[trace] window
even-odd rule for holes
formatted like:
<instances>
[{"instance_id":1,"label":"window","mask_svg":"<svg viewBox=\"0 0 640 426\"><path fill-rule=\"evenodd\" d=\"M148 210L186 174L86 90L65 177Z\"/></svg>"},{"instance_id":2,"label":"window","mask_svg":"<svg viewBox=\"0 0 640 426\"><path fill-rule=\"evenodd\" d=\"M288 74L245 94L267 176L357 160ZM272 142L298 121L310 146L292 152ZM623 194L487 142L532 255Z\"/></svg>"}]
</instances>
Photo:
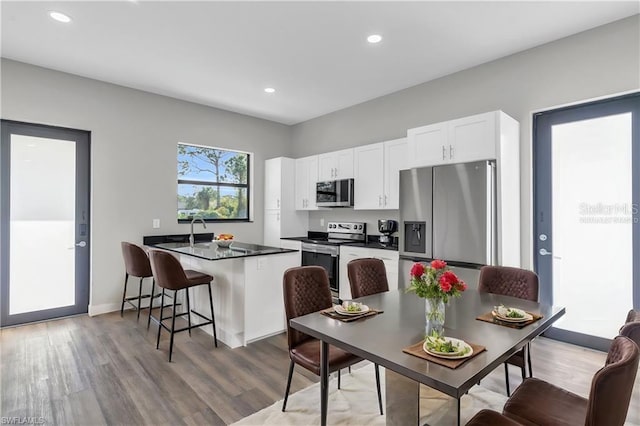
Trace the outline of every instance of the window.
<instances>
[{"instance_id":1,"label":"window","mask_svg":"<svg viewBox=\"0 0 640 426\"><path fill-rule=\"evenodd\" d=\"M177 181L178 185L177 202L177 214L178 222L190 221L192 217L197 216L209 221L249 221L249 176L250 154L248 153L209 147L190 145L179 143L177 149Z\"/></svg>"}]
</instances>

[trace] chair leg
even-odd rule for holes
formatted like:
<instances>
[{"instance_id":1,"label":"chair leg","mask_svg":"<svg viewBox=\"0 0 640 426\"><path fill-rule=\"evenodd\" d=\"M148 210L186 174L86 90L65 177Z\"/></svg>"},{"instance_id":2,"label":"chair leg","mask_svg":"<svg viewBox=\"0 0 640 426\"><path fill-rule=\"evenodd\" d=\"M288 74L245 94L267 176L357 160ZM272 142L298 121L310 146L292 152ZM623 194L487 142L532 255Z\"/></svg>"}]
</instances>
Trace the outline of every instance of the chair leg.
<instances>
[{"instance_id":1,"label":"chair leg","mask_svg":"<svg viewBox=\"0 0 640 426\"><path fill-rule=\"evenodd\" d=\"M185 289L186 297L187 311L188 327L189 325L188 333L191 338L191 319L190 312L191 314L190 303L189 292L189 288L187 288Z\"/></svg>"},{"instance_id":2,"label":"chair leg","mask_svg":"<svg viewBox=\"0 0 640 426\"><path fill-rule=\"evenodd\" d=\"M142 292L143 277L140 278L139 287L138 305L137 310L137 320L139 320L141 308Z\"/></svg>"},{"instance_id":3,"label":"chair leg","mask_svg":"<svg viewBox=\"0 0 640 426\"><path fill-rule=\"evenodd\" d=\"M379 365L374 363L375 369L376 384L377 390L378 398L380 413L380 415L383 415L383 410L382 399L380 381Z\"/></svg>"},{"instance_id":4,"label":"chair leg","mask_svg":"<svg viewBox=\"0 0 640 426\"><path fill-rule=\"evenodd\" d=\"M531 342L528 342L526 346L527 358L527 360L529 368L529 377L533 377L532 371L531 354Z\"/></svg>"},{"instance_id":5,"label":"chair leg","mask_svg":"<svg viewBox=\"0 0 640 426\"><path fill-rule=\"evenodd\" d=\"M213 329L214 343L216 348L218 347L216 329L215 318L214 313L214 309L212 297L211 283L208 284L209 297L211 314L212 324Z\"/></svg>"},{"instance_id":6,"label":"chair leg","mask_svg":"<svg viewBox=\"0 0 640 426\"><path fill-rule=\"evenodd\" d=\"M125 273L124 289L121 307L120 313L122 318L123 314L127 290L127 284L129 276L129 274L127 273Z\"/></svg>"},{"instance_id":7,"label":"chair leg","mask_svg":"<svg viewBox=\"0 0 640 426\"><path fill-rule=\"evenodd\" d=\"M337 388L340 389L341 387L341 370L338 370L337 373Z\"/></svg>"},{"instance_id":8,"label":"chair leg","mask_svg":"<svg viewBox=\"0 0 640 426\"><path fill-rule=\"evenodd\" d=\"M169 362L171 362L172 357L172 353L174 341L175 324L176 314L177 290L175 290L174 293L173 298L172 319L170 335L169 356Z\"/></svg>"},{"instance_id":9,"label":"chair leg","mask_svg":"<svg viewBox=\"0 0 640 426\"><path fill-rule=\"evenodd\" d=\"M282 408L282 412L284 412L285 411L288 398L290 390L291 380L292 382L292 376L294 369L294 363L291 359L290 363L287 382L284 399Z\"/></svg>"},{"instance_id":10,"label":"chair leg","mask_svg":"<svg viewBox=\"0 0 640 426\"><path fill-rule=\"evenodd\" d=\"M351 374L351 366L349 366L348 369L349 374Z\"/></svg>"},{"instance_id":11,"label":"chair leg","mask_svg":"<svg viewBox=\"0 0 640 426\"><path fill-rule=\"evenodd\" d=\"M505 376L506 386L507 396L510 397L510 393L509 376L508 365L505 361L504 365L505 371Z\"/></svg>"},{"instance_id":12,"label":"chair leg","mask_svg":"<svg viewBox=\"0 0 640 426\"><path fill-rule=\"evenodd\" d=\"M152 284L151 291L150 295L151 295L149 304L149 308L147 325L147 329L149 328L150 324L152 311L153 307L153 303L155 292L155 279L152 279Z\"/></svg>"},{"instance_id":13,"label":"chair leg","mask_svg":"<svg viewBox=\"0 0 640 426\"><path fill-rule=\"evenodd\" d=\"M163 287L161 295L161 300L159 317L159 321L157 335L156 349L160 348L159 347L160 337L162 327L163 315L164 303L165 291Z\"/></svg>"}]
</instances>

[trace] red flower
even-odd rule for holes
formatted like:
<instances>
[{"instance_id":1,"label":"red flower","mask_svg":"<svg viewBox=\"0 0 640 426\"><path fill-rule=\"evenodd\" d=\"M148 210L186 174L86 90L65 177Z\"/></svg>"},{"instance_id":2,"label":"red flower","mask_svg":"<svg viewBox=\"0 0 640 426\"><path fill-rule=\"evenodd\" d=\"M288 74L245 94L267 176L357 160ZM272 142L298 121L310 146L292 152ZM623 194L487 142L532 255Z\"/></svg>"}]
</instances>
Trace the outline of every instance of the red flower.
<instances>
[{"instance_id":1,"label":"red flower","mask_svg":"<svg viewBox=\"0 0 640 426\"><path fill-rule=\"evenodd\" d=\"M439 281L439 285L442 291L446 293L448 293L450 292L452 288L452 284L450 283L442 277L441 277Z\"/></svg>"},{"instance_id":2,"label":"red flower","mask_svg":"<svg viewBox=\"0 0 640 426\"><path fill-rule=\"evenodd\" d=\"M465 282L460 280L454 286L455 289L461 292L466 290L467 288L467 286Z\"/></svg>"},{"instance_id":3,"label":"red flower","mask_svg":"<svg viewBox=\"0 0 640 426\"><path fill-rule=\"evenodd\" d=\"M445 281L451 285L457 284L459 280L455 273L451 271L445 271L442 275L440 279L441 281Z\"/></svg>"},{"instance_id":4,"label":"red flower","mask_svg":"<svg viewBox=\"0 0 640 426\"><path fill-rule=\"evenodd\" d=\"M421 263L415 263L412 267L410 272L411 276L418 278L422 276L424 273L424 269L425 271L424 265Z\"/></svg>"},{"instance_id":5,"label":"red flower","mask_svg":"<svg viewBox=\"0 0 640 426\"><path fill-rule=\"evenodd\" d=\"M431 267L437 270L445 268L447 265L445 261L439 260L433 260L431 263Z\"/></svg>"}]
</instances>

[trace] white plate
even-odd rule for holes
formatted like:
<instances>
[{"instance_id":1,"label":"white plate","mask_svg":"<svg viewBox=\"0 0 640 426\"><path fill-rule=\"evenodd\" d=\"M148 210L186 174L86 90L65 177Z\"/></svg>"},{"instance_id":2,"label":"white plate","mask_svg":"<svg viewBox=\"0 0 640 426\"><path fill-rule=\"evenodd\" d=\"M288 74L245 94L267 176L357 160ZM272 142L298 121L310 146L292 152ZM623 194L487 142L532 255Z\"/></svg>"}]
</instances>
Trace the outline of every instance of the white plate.
<instances>
[{"instance_id":1,"label":"white plate","mask_svg":"<svg viewBox=\"0 0 640 426\"><path fill-rule=\"evenodd\" d=\"M529 321L533 319L532 315L522 310L515 308L497 308L492 311L493 316L501 321L517 323ZM503 315L503 311L507 311L509 309L514 310L522 313L525 316L521 318L514 318Z\"/></svg>"},{"instance_id":2,"label":"white plate","mask_svg":"<svg viewBox=\"0 0 640 426\"><path fill-rule=\"evenodd\" d=\"M453 353L449 353L434 351L427 347L427 340L431 337L427 337L423 345L423 350L429 354L437 357L449 359L460 359L467 358L473 355L473 350L471 346L467 343L462 340L450 337L444 337L443 339L446 341L450 341L455 344L457 344L459 348L459 352ZM466 349L469 351L463 354L460 353Z\"/></svg>"},{"instance_id":3,"label":"white plate","mask_svg":"<svg viewBox=\"0 0 640 426\"><path fill-rule=\"evenodd\" d=\"M348 311L345 309L340 305L334 305L334 310L338 313L342 315L352 316L355 315L360 315L369 312L370 308L366 305L361 305L361 310L352 312Z\"/></svg>"}]
</instances>

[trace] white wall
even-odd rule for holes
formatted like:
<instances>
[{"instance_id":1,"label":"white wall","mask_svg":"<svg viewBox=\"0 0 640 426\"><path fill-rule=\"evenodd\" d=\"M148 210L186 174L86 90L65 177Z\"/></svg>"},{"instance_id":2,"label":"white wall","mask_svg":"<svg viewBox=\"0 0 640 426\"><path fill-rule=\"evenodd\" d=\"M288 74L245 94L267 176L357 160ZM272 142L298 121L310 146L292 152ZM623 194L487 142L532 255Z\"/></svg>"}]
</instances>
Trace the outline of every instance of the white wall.
<instances>
[{"instance_id":1,"label":"white wall","mask_svg":"<svg viewBox=\"0 0 640 426\"><path fill-rule=\"evenodd\" d=\"M532 198L532 178L531 133L532 111L640 88L640 21L638 15L473 68L376 99L293 126L293 157L298 157L375 142L403 137L410 128L488 111L501 109L521 123L521 202L522 220L521 233L523 266L531 267L532 222L531 218ZM389 214L382 212L364 212L359 217L368 224ZM324 212L312 212L309 222L315 227Z\"/></svg>"},{"instance_id":2,"label":"white wall","mask_svg":"<svg viewBox=\"0 0 640 426\"><path fill-rule=\"evenodd\" d=\"M91 209L92 215L91 250L92 258L90 311L108 309L102 305L119 304L124 272L120 244L123 240L141 243L143 235L156 234L189 233L188 225L178 225L176 218L176 145L178 141L253 152L255 221L250 223L210 224L206 231L235 233L240 241L262 242L263 229L263 180L265 159L290 153L290 128L284 125L80 77L9 60L1 59L1 110L3 119L54 125L91 131ZM161 229L152 229L152 218L161 218Z\"/></svg>"}]
</instances>

